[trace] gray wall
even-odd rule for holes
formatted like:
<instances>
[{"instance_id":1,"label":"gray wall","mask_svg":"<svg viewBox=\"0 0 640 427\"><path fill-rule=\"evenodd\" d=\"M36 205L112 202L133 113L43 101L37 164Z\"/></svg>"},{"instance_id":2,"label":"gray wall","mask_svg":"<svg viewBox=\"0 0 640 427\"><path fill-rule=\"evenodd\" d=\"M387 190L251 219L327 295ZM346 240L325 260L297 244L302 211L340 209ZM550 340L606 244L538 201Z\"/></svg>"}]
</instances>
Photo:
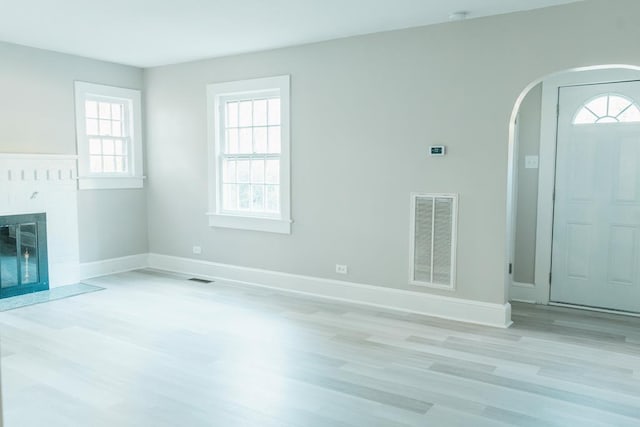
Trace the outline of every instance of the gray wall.
<instances>
[{"instance_id":1,"label":"gray wall","mask_svg":"<svg viewBox=\"0 0 640 427\"><path fill-rule=\"evenodd\" d=\"M640 3L635 0L600 0L522 13L351 38L310 45L145 70L147 112L149 241L151 252L189 257L194 243L204 248L200 259L397 288L408 288L409 218L409 192L459 192L458 284L455 293L424 289L429 292L497 303L506 302L506 193L509 120L517 97L529 83L555 71L598 64L640 64L640 52L636 45L640 32L635 17L640 16ZM207 227L207 134L205 85L209 83L283 74L292 75L292 190L293 234L285 235ZM444 158L429 158L426 154L430 144L447 144L449 154ZM333 272L336 262L349 265L349 276L338 276Z\"/></svg>"},{"instance_id":2,"label":"gray wall","mask_svg":"<svg viewBox=\"0 0 640 427\"><path fill-rule=\"evenodd\" d=\"M519 133L517 152L517 197L515 243L514 247L513 272L514 280L521 283L533 284L535 276L535 259L537 219L538 183L538 169L525 168L525 156L539 156L542 97L542 84L540 83L529 92L521 104L518 121Z\"/></svg>"},{"instance_id":3,"label":"gray wall","mask_svg":"<svg viewBox=\"0 0 640 427\"><path fill-rule=\"evenodd\" d=\"M0 153L35 153L76 154L74 95L74 80L80 80L103 84L139 89L143 87L143 73L140 69L14 45L0 42ZM144 190L84 190L79 192L79 230L81 262L86 262L147 252L146 199Z\"/></svg>"}]
</instances>

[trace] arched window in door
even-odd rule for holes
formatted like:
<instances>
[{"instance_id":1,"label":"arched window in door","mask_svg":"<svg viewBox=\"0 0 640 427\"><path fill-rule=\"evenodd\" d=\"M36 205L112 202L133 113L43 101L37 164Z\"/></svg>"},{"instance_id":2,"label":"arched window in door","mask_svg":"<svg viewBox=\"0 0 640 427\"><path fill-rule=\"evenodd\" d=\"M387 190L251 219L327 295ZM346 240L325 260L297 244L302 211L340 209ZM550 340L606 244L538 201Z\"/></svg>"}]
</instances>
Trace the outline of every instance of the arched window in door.
<instances>
[{"instance_id":1,"label":"arched window in door","mask_svg":"<svg viewBox=\"0 0 640 427\"><path fill-rule=\"evenodd\" d=\"M640 108L637 103L627 97L619 94L610 93L601 95L591 99L580 108L574 117L573 124L577 125L607 123L640 123Z\"/></svg>"}]
</instances>

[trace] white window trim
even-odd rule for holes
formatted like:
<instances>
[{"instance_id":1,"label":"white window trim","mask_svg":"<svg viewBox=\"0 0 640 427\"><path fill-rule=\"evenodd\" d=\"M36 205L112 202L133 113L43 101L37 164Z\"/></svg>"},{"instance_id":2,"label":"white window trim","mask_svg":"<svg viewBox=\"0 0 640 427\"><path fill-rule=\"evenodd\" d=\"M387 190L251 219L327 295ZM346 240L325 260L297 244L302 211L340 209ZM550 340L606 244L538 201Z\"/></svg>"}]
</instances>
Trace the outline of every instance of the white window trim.
<instances>
[{"instance_id":1,"label":"white window trim","mask_svg":"<svg viewBox=\"0 0 640 427\"><path fill-rule=\"evenodd\" d=\"M208 130L209 194L209 225L213 227L220 227L287 234L291 234L290 167L290 75L279 76L239 81L211 84L207 86ZM264 92L269 90L278 90L280 94L281 110L281 143L280 166L280 214L276 216L267 214L263 215L257 215L253 213L242 214L223 211L220 196L220 159L223 128L219 129L221 100L225 96L256 92Z\"/></svg>"},{"instance_id":2,"label":"white window trim","mask_svg":"<svg viewBox=\"0 0 640 427\"><path fill-rule=\"evenodd\" d=\"M142 188L144 179L143 170L141 92L137 90L76 81L75 86L75 104L78 160L78 186L79 190L90 189L115 189ZM129 120L132 128L130 139L128 158L129 173L124 174L91 173L89 163L89 146L86 133L85 99L92 96L104 97L130 101Z\"/></svg>"}]
</instances>

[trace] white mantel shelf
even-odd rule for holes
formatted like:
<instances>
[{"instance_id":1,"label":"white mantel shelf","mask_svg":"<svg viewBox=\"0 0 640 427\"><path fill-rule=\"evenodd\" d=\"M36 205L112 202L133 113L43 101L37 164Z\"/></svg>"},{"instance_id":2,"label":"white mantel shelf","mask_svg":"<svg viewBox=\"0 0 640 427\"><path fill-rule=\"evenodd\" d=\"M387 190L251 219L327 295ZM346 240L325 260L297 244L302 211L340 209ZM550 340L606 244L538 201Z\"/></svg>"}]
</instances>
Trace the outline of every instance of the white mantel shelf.
<instances>
[{"instance_id":1,"label":"white mantel shelf","mask_svg":"<svg viewBox=\"0 0 640 427\"><path fill-rule=\"evenodd\" d=\"M73 154L49 154L27 153L0 153L0 160L5 159L12 159L35 160L77 160L78 156Z\"/></svg>"}]
</instances>

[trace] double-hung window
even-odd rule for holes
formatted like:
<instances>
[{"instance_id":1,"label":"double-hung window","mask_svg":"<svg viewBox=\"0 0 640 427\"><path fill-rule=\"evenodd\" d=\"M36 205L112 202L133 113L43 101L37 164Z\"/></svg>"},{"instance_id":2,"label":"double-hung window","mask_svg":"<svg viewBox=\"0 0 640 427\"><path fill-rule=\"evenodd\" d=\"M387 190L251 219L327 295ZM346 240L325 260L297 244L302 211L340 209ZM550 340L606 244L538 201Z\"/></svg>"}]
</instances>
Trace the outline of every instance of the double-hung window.
<instances>
[{"instance_id":1,"label":"double-hung window","mask_svg":"<svg viewBox=\"0 0 640 427\"><path fill-rule=\"evenodd\" d=\"M274 77L208 85L210 157L210 226L286 233L290 233L290 229L289 128L289 76Z\"/></svg>"},{"instance_id":2,"label":"double-hung window","mask_svg":"<svg viewBox=\"0 0 640 427\"><path fill-rule=\"evenodd\" d=\"M79 173L79 189L130 188L139 188L143 186L142 166L141 111L140 91L76 81L75 87L76 95L76 119Z\"/></svg>"}]
</instances>

